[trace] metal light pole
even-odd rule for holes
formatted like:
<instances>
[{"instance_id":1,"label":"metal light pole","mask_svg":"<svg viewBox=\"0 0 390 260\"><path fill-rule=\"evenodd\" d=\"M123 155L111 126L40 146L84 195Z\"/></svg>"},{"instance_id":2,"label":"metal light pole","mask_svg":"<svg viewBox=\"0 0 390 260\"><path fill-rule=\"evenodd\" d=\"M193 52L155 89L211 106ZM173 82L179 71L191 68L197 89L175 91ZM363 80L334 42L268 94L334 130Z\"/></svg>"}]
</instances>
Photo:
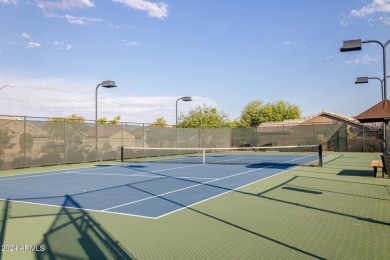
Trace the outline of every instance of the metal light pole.
<instances>
[{"instance_id":1,"label":"metal light pole","mask_svg":"<svg viewBox=\"0 0 390 260\"><path fill-rule=\"evenodd\" d=\"M343 42L343 46L344 47L340 48L340 52L359 51L361 50L362 43L375 43L379 44L382 48L383 66L383 100L387 100L387 86L386 65L386 48L389 43L390 43L389 39L384 45L382 42L375 40L368 40L362 41L361 39L357 39L355 40L348 40ZM384 149L384 154L388 154L388 135L387 130L388 120L384 120L384 129L383 127L384 135L384 144L385 142Z\"/></svg>"},{"instance_id":2,"label":"metal light pole","mask_svg":"<svg viewBox=\"0 0 390 260\"><path fill-rule=\"evenodd\" d=\"M186 102L191 101L192 101L192 97L188 96L183 96L185 97L178 98L176 101L176 126L175 124L176 128L176 147L178 147L178 130L177 126L178 122L178 101L181 100Z\"/></svg>"},{"instance_id":3,"label":"metal light pole","mask_svg":"<svg viewBox=\"0 0 390 260\"><path fill-rule=\"evenodd\" d=\"M98 105L97 98L98 88L101 87L107 88L111 88L118 87L115 85L115 81L109 80L105 81L103 81L103 82L97 85L95 93L95 145L96 157L96 161L98 161Z\"/></svg>"},{"instance_id":4,"label":"metal light pole","mask_svg":"<svg viewBox=\"0 0 390 260\"><path fill-rule=\"evenodd\" d=\"M178 98L176 101L176 126L177 128L178 118L178 111L177 107L178 103L179 100L186 101L184 102L192 101L192 97L188 96L183 96L185 97Z\"/></svg>"}]
</instances>

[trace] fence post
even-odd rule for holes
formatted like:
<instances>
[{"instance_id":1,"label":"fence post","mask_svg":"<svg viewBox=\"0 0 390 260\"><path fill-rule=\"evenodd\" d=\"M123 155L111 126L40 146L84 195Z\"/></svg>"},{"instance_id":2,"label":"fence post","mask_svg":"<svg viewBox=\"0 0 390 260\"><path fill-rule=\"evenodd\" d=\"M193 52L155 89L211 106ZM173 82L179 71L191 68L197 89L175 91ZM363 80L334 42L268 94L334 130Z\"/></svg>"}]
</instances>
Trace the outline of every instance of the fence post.
<instances>
[{"instance_id":1,"label":"fence post","mask_svg":"<svg viewBox=\"0 0 390 260\"><path fill-rule=\"evenodd\" d=\"M66 122L66 118L63 119L64 133L64 163L67 163L67 140L66 125L67 127Z\"/></svg>"},{"instance_id":2,"label":"fence post","mask_svg":"<svg viewBox=\"0 0 390 260\"><path fill-rule=\"evenodd\" d=\"M24 157L23 155L24 159L23 158L24 162L24 166L26 166L26 150L27 146L26 142L27 144L26 140L27 136L26 137L27 132L26 127L26 116L24 116L24 127L23 142L24 146L23 144L23 151Z\"/></svg>"},{"instance_id":3,"label":"fence post","mask_svg":"<svg viewBox=\"0 0 390 260\"><path fill-rule=\"evenodd\" d=\"M345 121L345 139L346 149L347 153L349 151L348 144L348 127L346 119Z\"/></svg>"},{"instance_id":4,"label":"fence post","mask_svg":"<svg viewBox=\"0 0 390 260\"><path fill-rule=\"evenodd\" d=\"M142 138L143 142L143 147L145 147L145 123L142 123L143 127L143 134Z\"/></svg>"},{"instance_id":5,"label":"fence post","mask_svg":"<svg viewBox=\"0 0 390 260\"><path fill-rule=\"evenodd\" d=\"M313 122L312 124L312 139L313 145L315 142L315 126Z\"/></svg>"},{"instance_id":6,"label":"fence post","mask_svg":"<svg viewBox=\"0 0 390 260\"><path fill-rule=\"evenodd\" d=\"M123 122L119 123L121 124L121 147L125 146L124 145L124 131Z\"/></svg>"},{"instance_id":7,"label":"fence post","mask_svg":"<svg viewBox=\"0 0 390 260\"><path fill-rule=\"evenodd\" d=\"M362 146L362 150L364 153L365 139L365 127L363 124L363 131Z\"/></svg>"}]
</instances>

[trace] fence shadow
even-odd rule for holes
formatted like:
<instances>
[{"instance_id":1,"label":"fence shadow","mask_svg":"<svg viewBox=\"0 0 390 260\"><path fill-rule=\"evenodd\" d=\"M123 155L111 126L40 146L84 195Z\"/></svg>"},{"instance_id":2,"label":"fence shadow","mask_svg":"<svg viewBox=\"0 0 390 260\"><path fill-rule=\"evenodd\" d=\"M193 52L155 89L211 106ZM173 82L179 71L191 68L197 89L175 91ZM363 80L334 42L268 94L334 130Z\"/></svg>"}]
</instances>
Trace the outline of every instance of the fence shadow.
<instances>
[{"instance_id":1,"label":"fence shadow","mask_svg":"<svg viewBox=\"0 0 390 260\"><path fill-rule=\"evenodd\" d=\"M45 250L41 252L36 252L36 259L135 259L125 248L121 246L119 242L111 235L85 211L81 209L80 205L70 196L66 195L64 203L56 218L47 232L43 236L43 240L40 245L44 245Z\"/></svg>"}]
</instances>

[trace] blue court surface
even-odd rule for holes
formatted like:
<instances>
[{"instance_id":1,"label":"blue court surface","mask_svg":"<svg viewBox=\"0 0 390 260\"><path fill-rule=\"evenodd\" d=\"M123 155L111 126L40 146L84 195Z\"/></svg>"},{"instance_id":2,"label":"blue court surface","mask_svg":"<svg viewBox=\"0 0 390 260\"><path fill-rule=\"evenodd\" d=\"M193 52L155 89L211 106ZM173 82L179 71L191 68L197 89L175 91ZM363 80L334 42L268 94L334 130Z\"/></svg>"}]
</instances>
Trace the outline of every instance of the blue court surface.
<instances>
[{"instance_id":1,"label":"blue court surface","mask_svg":"<svg viewBox=\"0 0 390 260\"><path fill-rule=\"evenodd\" d=\"M65 206L64 202L69 196L77 203L78 207L83 209L152 218L158 218L195 204L212 198L296 167L289 165L270 165L266 166L254 165L247 166L243 165L178 164L144 163L134 163L132 164L125 164L103 165L86 168L1 177L0 182L0 199L55 206Z\"/></svg>"}]
</instances>

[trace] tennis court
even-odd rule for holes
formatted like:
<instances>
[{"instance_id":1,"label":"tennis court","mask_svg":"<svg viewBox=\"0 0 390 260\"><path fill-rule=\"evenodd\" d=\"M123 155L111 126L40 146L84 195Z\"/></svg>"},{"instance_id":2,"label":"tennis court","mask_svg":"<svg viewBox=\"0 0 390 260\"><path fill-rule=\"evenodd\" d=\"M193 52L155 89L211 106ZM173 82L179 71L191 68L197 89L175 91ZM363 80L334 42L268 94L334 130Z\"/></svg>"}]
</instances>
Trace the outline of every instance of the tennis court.
<instances>
[{"instance_id":1,"label":"tennis court","mask_svg":"<svg viewBox=\"0 0 390 260\"><path fill-rule=\"evenodd\" d=\"M163 163L140 163L101 165L80 169L46 172L0 178L0 198L4 200L17 201L28 203L57 206L63 206L66 196L70 196L78 203L78 207L87 210L98 211L151 218L158 218L187 207L280 173L295 167L291 162L308 163L317 158L313 155L294 155L293 159L289 158L284 163L282 155L273 155L278 164L269 164L269 157L266 161L268 165L259 164L243 165L226 165ZM225 157L221 160L234 160ZM218 155L218 159L222 159L222 155Z\"/></svg>"},{"instance_id":2,"label":"tennis court","mask_svg":"<svg viewBox=\"0 0 390 260\"><path fill-rule=\"evenodd\" d=\"M0 179L1 200L0 205L0 242L8 249L0 253L0 259L219 259L387 259L389 254L388 240L390 215L389 200L389 180L380 176L373 178L369 162L379 154L327 153L323 167L299 167L291 165L244 165L145 163L102 163L86 167L82 164L44 168L6 171ZM25 250L23 245L38 246L33 250Z\"/></svg>"}]
</instances>

